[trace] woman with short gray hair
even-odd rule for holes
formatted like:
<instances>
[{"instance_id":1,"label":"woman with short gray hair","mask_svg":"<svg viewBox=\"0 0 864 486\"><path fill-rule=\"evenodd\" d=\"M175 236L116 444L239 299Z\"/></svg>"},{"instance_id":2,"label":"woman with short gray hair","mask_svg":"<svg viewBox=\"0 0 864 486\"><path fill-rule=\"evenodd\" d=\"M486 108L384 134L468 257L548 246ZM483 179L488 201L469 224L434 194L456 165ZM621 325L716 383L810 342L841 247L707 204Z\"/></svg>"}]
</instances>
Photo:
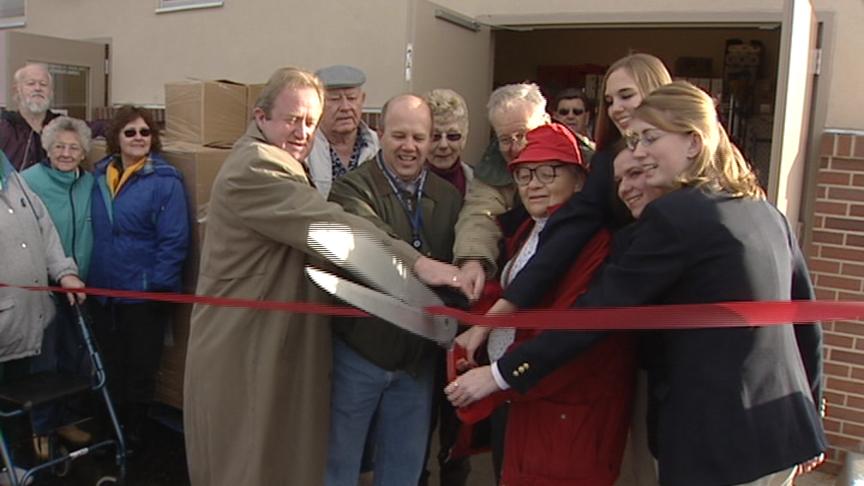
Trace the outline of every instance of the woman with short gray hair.
<instances>
[{"instance_id":1,"label":"woman with short gray hair","mask_svg":"<svg viewBox=\"0 0 864 486\"><path fill-rule=\"evenodd\" d=\"M73 134L77 136L79 144L83 150L85 156L89 151L91 143L92 134L91 130L85 121L67 116L59 116L43 128L41 137L43 147L50 157L51 150L59 134L65 132Z\"/></svg>"},{"instance_id":2,"label":"woman with short gray hair","mask_svg":"<svg viewBox=\"0 0 864 486\"><path fill-rule=\"evenodd\" d=\"M433 119L432 143L427 158L427 165L431 171L443 178L455 186L464 198L468 182L473 178L473 169L461 159L467 140L469 121L467 104L462 96L450 89L434 89L423 96L432 111Z\"/></svg>"},{"instance_id":3,"label":"woman with short gray hair","mask_svg":"<svg viewBox=\"0 0 864 486\"><path fill-rule=\"evenodd\" d=\"M43 202L56 228L65 256L74 260L78 267L78 275L86 283L93 245L93 235L90 222L91 200L94 177L79 166L85 159L91 143L91 130L84 121L60 115L43 128L41 139L48 158L22 172L22 177ZM82 351L71 307L61 298L57 302L57 315L44 330L41 356L39 361L52 370L72 374L88 374L86 357ZM49 457L47 432L60 425L61 409L42 407L33 411L35 453L43 460ZM61 427L56 431L67 441L80 445L90 440L90 434L74 426Z\"/></svg>"}]
</instances>

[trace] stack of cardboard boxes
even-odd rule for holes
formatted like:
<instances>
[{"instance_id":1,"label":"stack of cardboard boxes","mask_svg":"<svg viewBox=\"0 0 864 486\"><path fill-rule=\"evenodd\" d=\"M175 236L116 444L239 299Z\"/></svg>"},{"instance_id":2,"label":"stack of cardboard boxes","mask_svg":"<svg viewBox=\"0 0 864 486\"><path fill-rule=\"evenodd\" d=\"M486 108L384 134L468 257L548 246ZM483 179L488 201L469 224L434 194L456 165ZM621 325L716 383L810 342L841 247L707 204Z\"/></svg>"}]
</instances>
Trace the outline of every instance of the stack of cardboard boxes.
<instances>
[{"instance_id":1,"label":"stack of cardboard boxes","mask_svg":"<svg viewBox=\"0 0 864 486\"><path fill-rule=\"evenodd\" d=\"M208 203L214 180L232 145L244 133L257 97L264 85L245 85L227 81L188 81L165 84L165 116L166 128L163 143L163 156L182 173L189 204L192 240L184 272L184 294L195 292ZM171 338L166 343L157 379L156 400L178 408L182 407L183 377L191 311L191 304L177 305L173 318Z\"/></svg>"}]
</instances>

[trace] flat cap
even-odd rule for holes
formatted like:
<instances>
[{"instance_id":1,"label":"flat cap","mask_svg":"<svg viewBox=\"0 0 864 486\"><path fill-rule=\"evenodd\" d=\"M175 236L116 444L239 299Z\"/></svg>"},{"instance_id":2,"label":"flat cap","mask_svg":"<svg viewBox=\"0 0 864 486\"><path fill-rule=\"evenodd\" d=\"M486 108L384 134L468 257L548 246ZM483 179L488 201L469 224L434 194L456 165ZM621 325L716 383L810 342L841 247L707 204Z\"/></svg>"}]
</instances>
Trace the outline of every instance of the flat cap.
<instances>
[{"instance_id":1,"label":"flat cap","mask_svg":"<svg viewBox=\"0 0 864 486\"><path fill-rule=\"evenodd\" d=\"M366 75L362 70L348 65L333 65L318 70L315 74L322 82L326 89L350 88L362 86L366 80Z\"/></svg>"}]
</instances>

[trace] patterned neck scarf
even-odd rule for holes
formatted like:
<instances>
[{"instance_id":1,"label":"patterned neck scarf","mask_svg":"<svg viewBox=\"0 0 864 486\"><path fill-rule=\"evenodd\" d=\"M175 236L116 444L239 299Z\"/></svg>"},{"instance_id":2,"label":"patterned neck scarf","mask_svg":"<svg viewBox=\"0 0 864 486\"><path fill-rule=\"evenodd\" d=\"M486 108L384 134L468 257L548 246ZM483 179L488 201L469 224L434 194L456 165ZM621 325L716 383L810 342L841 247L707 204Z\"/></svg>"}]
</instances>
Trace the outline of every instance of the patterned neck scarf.
<instances>
[{"instance_id":1,"label":"patterned neck scarf","mask_svg":"<svg viewBox=\"0 0 864 486\"><path fill-rule=\"evenodd\" d=\"M333 180L340 178L356 168L359 164L359 157L362 149L369 145L362 130L358 127L357 135L353 149L347 167L343 164L339 155L334 149L331 143L329 147Z\"/></svg>"}]
</instances>

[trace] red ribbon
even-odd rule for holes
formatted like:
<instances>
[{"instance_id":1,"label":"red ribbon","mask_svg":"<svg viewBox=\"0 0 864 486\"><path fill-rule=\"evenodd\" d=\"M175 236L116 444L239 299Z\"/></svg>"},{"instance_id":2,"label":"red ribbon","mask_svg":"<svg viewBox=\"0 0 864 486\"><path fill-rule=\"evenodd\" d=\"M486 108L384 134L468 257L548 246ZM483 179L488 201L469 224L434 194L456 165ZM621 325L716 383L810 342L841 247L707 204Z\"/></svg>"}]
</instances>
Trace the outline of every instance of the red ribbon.
<instances>
[{"instance_id":1,"label":"red ribbon","mask_svg":"<svg viewBox=\"0 0 864 486\"><path fill-rule=\"evenodd\" d=\"M756 302L730 302L676 305L661 305L615 308L575 308L563 310L529 310L501 316L484 316L442 306L430 307L423 310L433 315L452 317L465 324L526 329L560 329L583 330L721 328L726 327L781 325L792 322L803 323L827 320L853 320L864 319L864 302L851 301L841 302L809 301L760 301ZM369 317L367 313L353 307L305 302L282 302L173 293L124 291L95 288L70 289L50 286L23 286L0 283L0 288L17 288L32 291L71 293L82 293L98 296L180 303L199 304L227 307L349 317Z\"/></svg>"},{"instance_id":2,"label":"red ribbon","mask_svg":"<svg viewBox=\"0 0 864 486\"><path fill-rule=\"evenodd\" d=\"M721 328L728 327L780 325L791 323L806 323L827 320L855 320L864 318L864 302L788 301L749 301L745 302L725 302L701 304L666 305L608 308L573 308L565 310L529 310L501 316L482 316L447 307L430 307L425 310L433 314L453 317L465 323L494 327L511 327L523 329L577 329L581 330Z\"/></svg>"},{"instance_id":3,"label":"red ribbon","mask_svg":"<svg viewBox=\"0 0 864 486\"><path fill-rule=\"evenodd\" d=\"M370 316L363 311L352 307L302 302L279 302L250 299L202 296L191 294L129 291L95 288L84 288L76 289L48 286L23 286L0 283L0 287L17 288L32 291L45 291L67 293L82 293L90 295L141 300L148 300L175 303L202 304L223 307L241 308L336 316L359 317L366 317Z\"/></svg>"}]
</instances>

